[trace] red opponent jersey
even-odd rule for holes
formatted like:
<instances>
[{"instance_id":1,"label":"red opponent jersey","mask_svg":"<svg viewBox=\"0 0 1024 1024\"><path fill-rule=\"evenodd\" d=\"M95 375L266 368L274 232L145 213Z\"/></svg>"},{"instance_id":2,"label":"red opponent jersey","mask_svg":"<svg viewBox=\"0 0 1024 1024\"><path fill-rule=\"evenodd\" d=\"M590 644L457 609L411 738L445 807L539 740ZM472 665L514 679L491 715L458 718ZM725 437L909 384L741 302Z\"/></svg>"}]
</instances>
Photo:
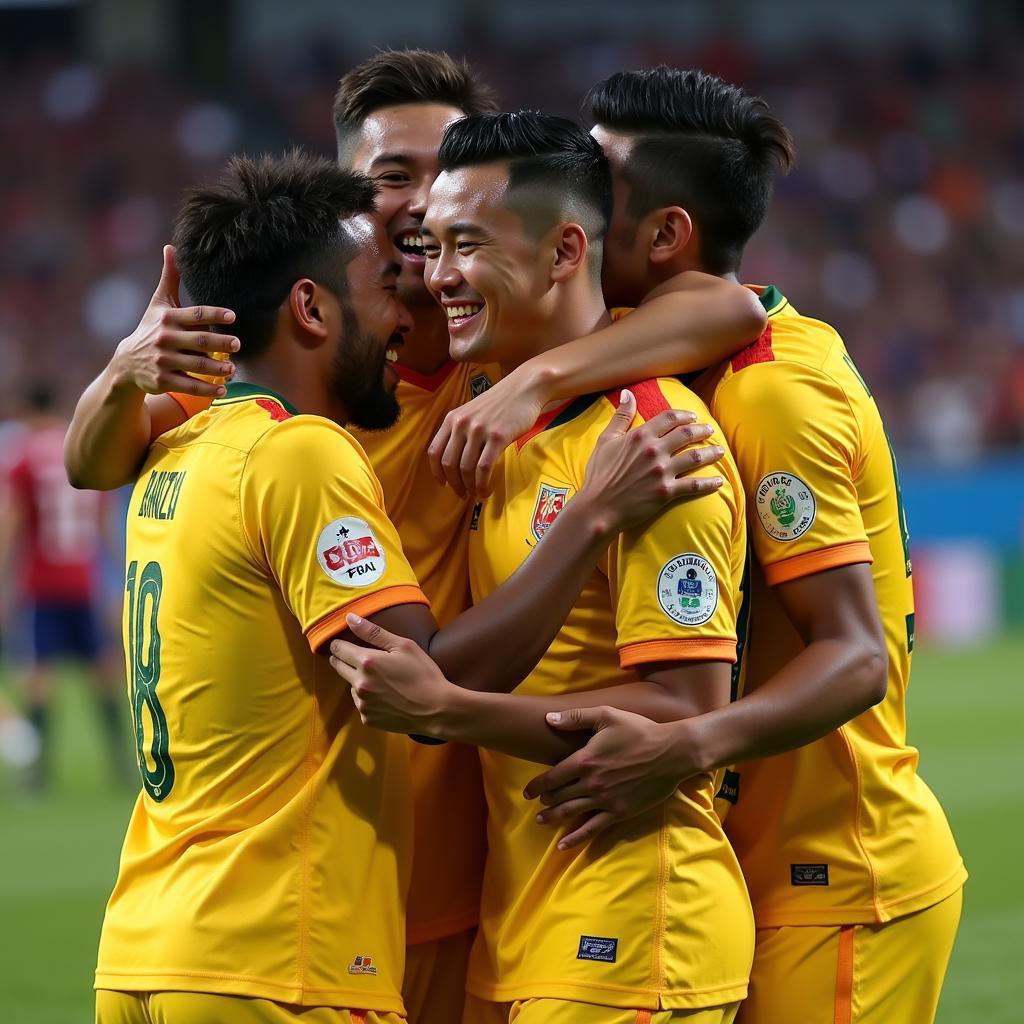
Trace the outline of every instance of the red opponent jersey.
<instances>
[{"instance_id":1,"label":"red opponent jersey","mask_svg":"<svg viewBox=\"0 0 1024 1024\"><path fill-rule=\"evenodd\" d=\"M20 511L24 524L20 556L23 592L31 601L87 602L92 599L100 552L104 498L99 492L76 490L68 482L63 462L64 427L56 422L42 427L29 429L20 437L8 470L8 482L13 503Z\"/></svg>"}]
</instances>

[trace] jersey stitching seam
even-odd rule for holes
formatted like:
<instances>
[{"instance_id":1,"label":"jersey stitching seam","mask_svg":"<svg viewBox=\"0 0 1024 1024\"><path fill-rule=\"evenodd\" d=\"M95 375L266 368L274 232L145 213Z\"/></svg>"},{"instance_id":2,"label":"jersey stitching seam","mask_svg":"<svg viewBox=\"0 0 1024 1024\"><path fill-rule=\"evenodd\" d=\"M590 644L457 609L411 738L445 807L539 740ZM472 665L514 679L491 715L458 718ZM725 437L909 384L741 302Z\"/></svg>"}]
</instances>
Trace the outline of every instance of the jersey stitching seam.
<instances>
[{"instance_id":1,"label":"jersey stitching seam","mask_svg":"<svg viewBox=\"0 0 1024 1024\"><path fill-rule=\"evenodd\" d=\"M304 758L304 787L306 791L300 839L300 859L298 885L298 895L299 903L296 966L298 987L304 994L308 962L309 924L307 917L309 911L310 891L309 880L313 801L313 789L311 782L316 770L312 755L319 709L319 671L321 663L314 660L313 681L313 698L311 708L306 752Z\"/></svg>"}]
</instances>

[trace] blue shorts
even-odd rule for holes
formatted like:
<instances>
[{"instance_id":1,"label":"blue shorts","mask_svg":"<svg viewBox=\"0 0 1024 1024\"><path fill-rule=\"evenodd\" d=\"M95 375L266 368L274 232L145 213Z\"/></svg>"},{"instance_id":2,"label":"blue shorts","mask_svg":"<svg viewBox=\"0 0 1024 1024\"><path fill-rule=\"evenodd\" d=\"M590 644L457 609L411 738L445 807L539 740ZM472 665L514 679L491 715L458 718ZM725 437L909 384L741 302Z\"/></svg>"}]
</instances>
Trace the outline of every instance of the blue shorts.
<instances>
[{"instance_id":1,"label":"blue shorts","mask_svg":"<svg viewBox=\"0 0 1024 1024\"><path fill-rule=\"evenodd\" d=\"M93 608L90 603L37 603L33 609L33 650L36 662L46 662L62 656L76 657L89 661L95 661L100 654L101 644L98 626Z\"/></svg>"}]
</instances>

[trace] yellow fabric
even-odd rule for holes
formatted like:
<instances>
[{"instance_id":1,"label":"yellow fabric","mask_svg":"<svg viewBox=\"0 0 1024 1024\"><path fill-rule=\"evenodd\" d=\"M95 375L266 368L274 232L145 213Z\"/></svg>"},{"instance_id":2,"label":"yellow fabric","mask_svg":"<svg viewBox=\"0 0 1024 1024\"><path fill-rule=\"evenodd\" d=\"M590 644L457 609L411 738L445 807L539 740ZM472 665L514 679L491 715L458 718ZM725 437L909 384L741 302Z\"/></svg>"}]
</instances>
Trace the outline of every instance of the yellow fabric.
<instances>
[{"instance_id":1,"label":"yellow fabric","mask_svg":"<svg viewBox=\"0 0 1024 1024\"><path fill-rule=\"evenodd\" d=\"M691 1008L732 1002L744 996L752 948L752 924L742 876L713 809L711 775L690 779L668 803L611 830L587 848L565 852L556 849L559 829L538 826L535 805L521 796L537 765L481 750L489 812L487 856L479 938L471 956L468 990L480 998L499 1002L546 997L641 1009ZM620 652L668 642L657 660L731 660L735 649L735 623L745 545L742 495L733 461L729 458L704 472L724 475L727 484L714 496L674 505L644 527L624 533L591 576L549 651L516 692L550 695L614 685L637 678L636 671L620 669ZM547 415L522 444L508 448L497 471L494 495L484 502L478 531L471 531L470 562L474 599L484 598L520 566L565 501L578 491L596 440L614 412L611 401L591 395ZM717 604L705 586L697 600L703 623L682 626L669 615L680 607L677 572L666 585L663 570L691 552L716 575ZM636 385L639 409L647 416L671 405L709 415L698 398L673 379Z\"/></svg>"},{"instance_id":2,"label":"yellow fabric","mask_svg":"<svg viewBox=\"0 0 1024 1024\"><path fill-rule=\"evenodd\" d=\"M387 431L351 431L363 446L380 481L388 514L398 531L408 558L440 624L451 621L469 606L467 554L470 506L449 487L437 485L425 452L447 413L492 385L501 375L496 366L448 362L429 377L395 364L400 379L395 393L402 410L398 423ZM414 856L407 908L407 939L412 945L459 933L476 925L479 915L480 890L485 856L485 806L477 749L457 744L430 746L409 741L414 809ZM189 417L209 407L208 399L177 394L173 396Z\"/></svg>"},{"instance_id":3,"label":"yellow fabric","mask_svg":"<svg viewBox=\"0 0 1024 1024\"><path fill-rule=\"evenodd\" d=\"M958 890L932 907L881 925L817 926L792 926L759 930L748 999L741 1006L736 1024L777 1024L781 1021L798 1021L802 1024L893 1024L899 1022L930 1024L934 1020L944 977L959 923L963 890Z\"/></svg>"},{"instance_id":4,"label":"yellow fabric","mask_svg":"<svg viewBox=\"0 0 1024 1024\"><path fill-rule=\"evenodd\" d=\"M328 1006L314 1007L290 1006L262 999L188 992L135 993L101 990L96 993L96 1024L406 1024L405 1018L397 1014L343 1009Z\"/></svg>"},{"instance_id":5,"label":"yellow fabric","mask_svg":"<svg viewBox=\"0 0 1024 1024\"><path fill-rule=\"evenodd\" d=\"M744 869L758 926L883 922L930 906L959 889L967 875L941 807L917 773L918 752L907 744L905 702L910 670L914 612L910 559L893 458L877 408L833 327L800 315L774 288L760 290L770 318L765 336L699 385L733 450L746 489L750 539L762 571L753 573L751 631L744 667L744 688L754 690L803 648L769 586L842 565L870 562L888 651L888 692L883 702L814 744L740 768L739 799L726 818L727 831Z\"/></svg>"},{"instance_id":6,"label":"yellow fabric","mask_svg":"<svg viewBox=\"0 0 1024 1024\"><path fill-rule=\"evenodd\" d=\"M409 1020L417 1024L456 1024L462 1019L465 996L465 982L468 959L475 935L475 928L458 934L409 946L407 950L405 975L402 990Z\"/></svg>"},{"instance_id":7,"label":"yellow fabric","mask_svg":"<svg viewBox=\"0 0 1024 1024\"><path fill-rule=\"evenodd\" d=\"M398 423L386 432L354 432L365 448L382 484L387 510L402 539L403 547L440 624L447 624L470 605L467 559L469 505L449 487L439 485L432 476L426 450L446 414L498 380L498 368L449 362L429 378L396 364L400 378L396 394L402 410ZM410 742L414 804L414 856L407 908L408 941L411 945L464 932L478 922L481 881L485 856L485 806L477 749L457 744L431 746Z\"/></svg>"},{"instance_id":8,"label":"yellow fabric","mask_svg":"<svg viewBox=\"0 0 1024 1024\"><path fill-rule=\"evenodd\" d=\"M359 445L340 427L320 417L289 415L284 401L246 385L232 385L226 398L155 442L131 498L127 516L125 634L130 692L138 692L137 721L148 781L132 814L100 942L96 987L131 991L186 990L253 996L304 1005L356 1006L399 1013L404 949L402 903L411 851L407 746L395 737L361 726L344 685L312 647L331 621L341 631L345 610L424 600L383 507L379 485Z\"/></svg>"},{"instance_id":9,"label":"yellow fabric","mask_svg":"<svg viewBox=\"0 0 1024 1024\"><path fill-rule=\"evenodd\" d=\"M508 1003L492 1003L469 996L467 1000L466 1013L461 1024L734 1024L739 1003L697 1010L657 1011L615 1008L596 1004L545 999L532 999Z\"/></svg>"}]
</instances>

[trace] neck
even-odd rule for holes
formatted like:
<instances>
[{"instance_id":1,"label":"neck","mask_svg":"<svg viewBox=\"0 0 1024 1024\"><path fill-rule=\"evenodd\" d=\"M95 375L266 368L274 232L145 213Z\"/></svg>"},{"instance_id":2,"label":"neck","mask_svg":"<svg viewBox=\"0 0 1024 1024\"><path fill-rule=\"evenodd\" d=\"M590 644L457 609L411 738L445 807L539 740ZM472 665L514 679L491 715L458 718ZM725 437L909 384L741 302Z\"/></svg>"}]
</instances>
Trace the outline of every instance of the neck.
<instances>
[{"instance_id":1,"label":"neck","mask_svg":"<svg viewBox=\"0 0 1024 1024\"><path fill-rule=\"evenodd\" d=\"M448 328L443 311L436 303L430 302L413 309L414 328L404 336L402 345L398 351L398 362L403 366L427 376L432 375L450 360Z\"/></svg>"},{"instance_id":2,"label":"neck","mask_svg":"<svg viewBox=\"0 0 1024 1024\"><path fill-rule=\"evenodd\" d=\"M558 303L550 316L532 330L528 338L523 338L521 347L507 359L500 362L503 376L534 357L557 348L579 338L585 337L611 322L609 314L599 288L588 288L581 289Z\"/></svg>"},{"instance_id":3,"label":"neck","mask_svg":"<svg viewBox=\"0 0 1024 1024\"><path fill-rule=\"evenodd\" d=\"M331 419L340 424L347 422L348 414L336 399L332 398L317 374L310 374L308 360L297 358L286 344L272 344L264 355L239 363L238 379L257 386L263 386L282 395L303 414L319 415Z\"/></svg>"}]
</instances>

